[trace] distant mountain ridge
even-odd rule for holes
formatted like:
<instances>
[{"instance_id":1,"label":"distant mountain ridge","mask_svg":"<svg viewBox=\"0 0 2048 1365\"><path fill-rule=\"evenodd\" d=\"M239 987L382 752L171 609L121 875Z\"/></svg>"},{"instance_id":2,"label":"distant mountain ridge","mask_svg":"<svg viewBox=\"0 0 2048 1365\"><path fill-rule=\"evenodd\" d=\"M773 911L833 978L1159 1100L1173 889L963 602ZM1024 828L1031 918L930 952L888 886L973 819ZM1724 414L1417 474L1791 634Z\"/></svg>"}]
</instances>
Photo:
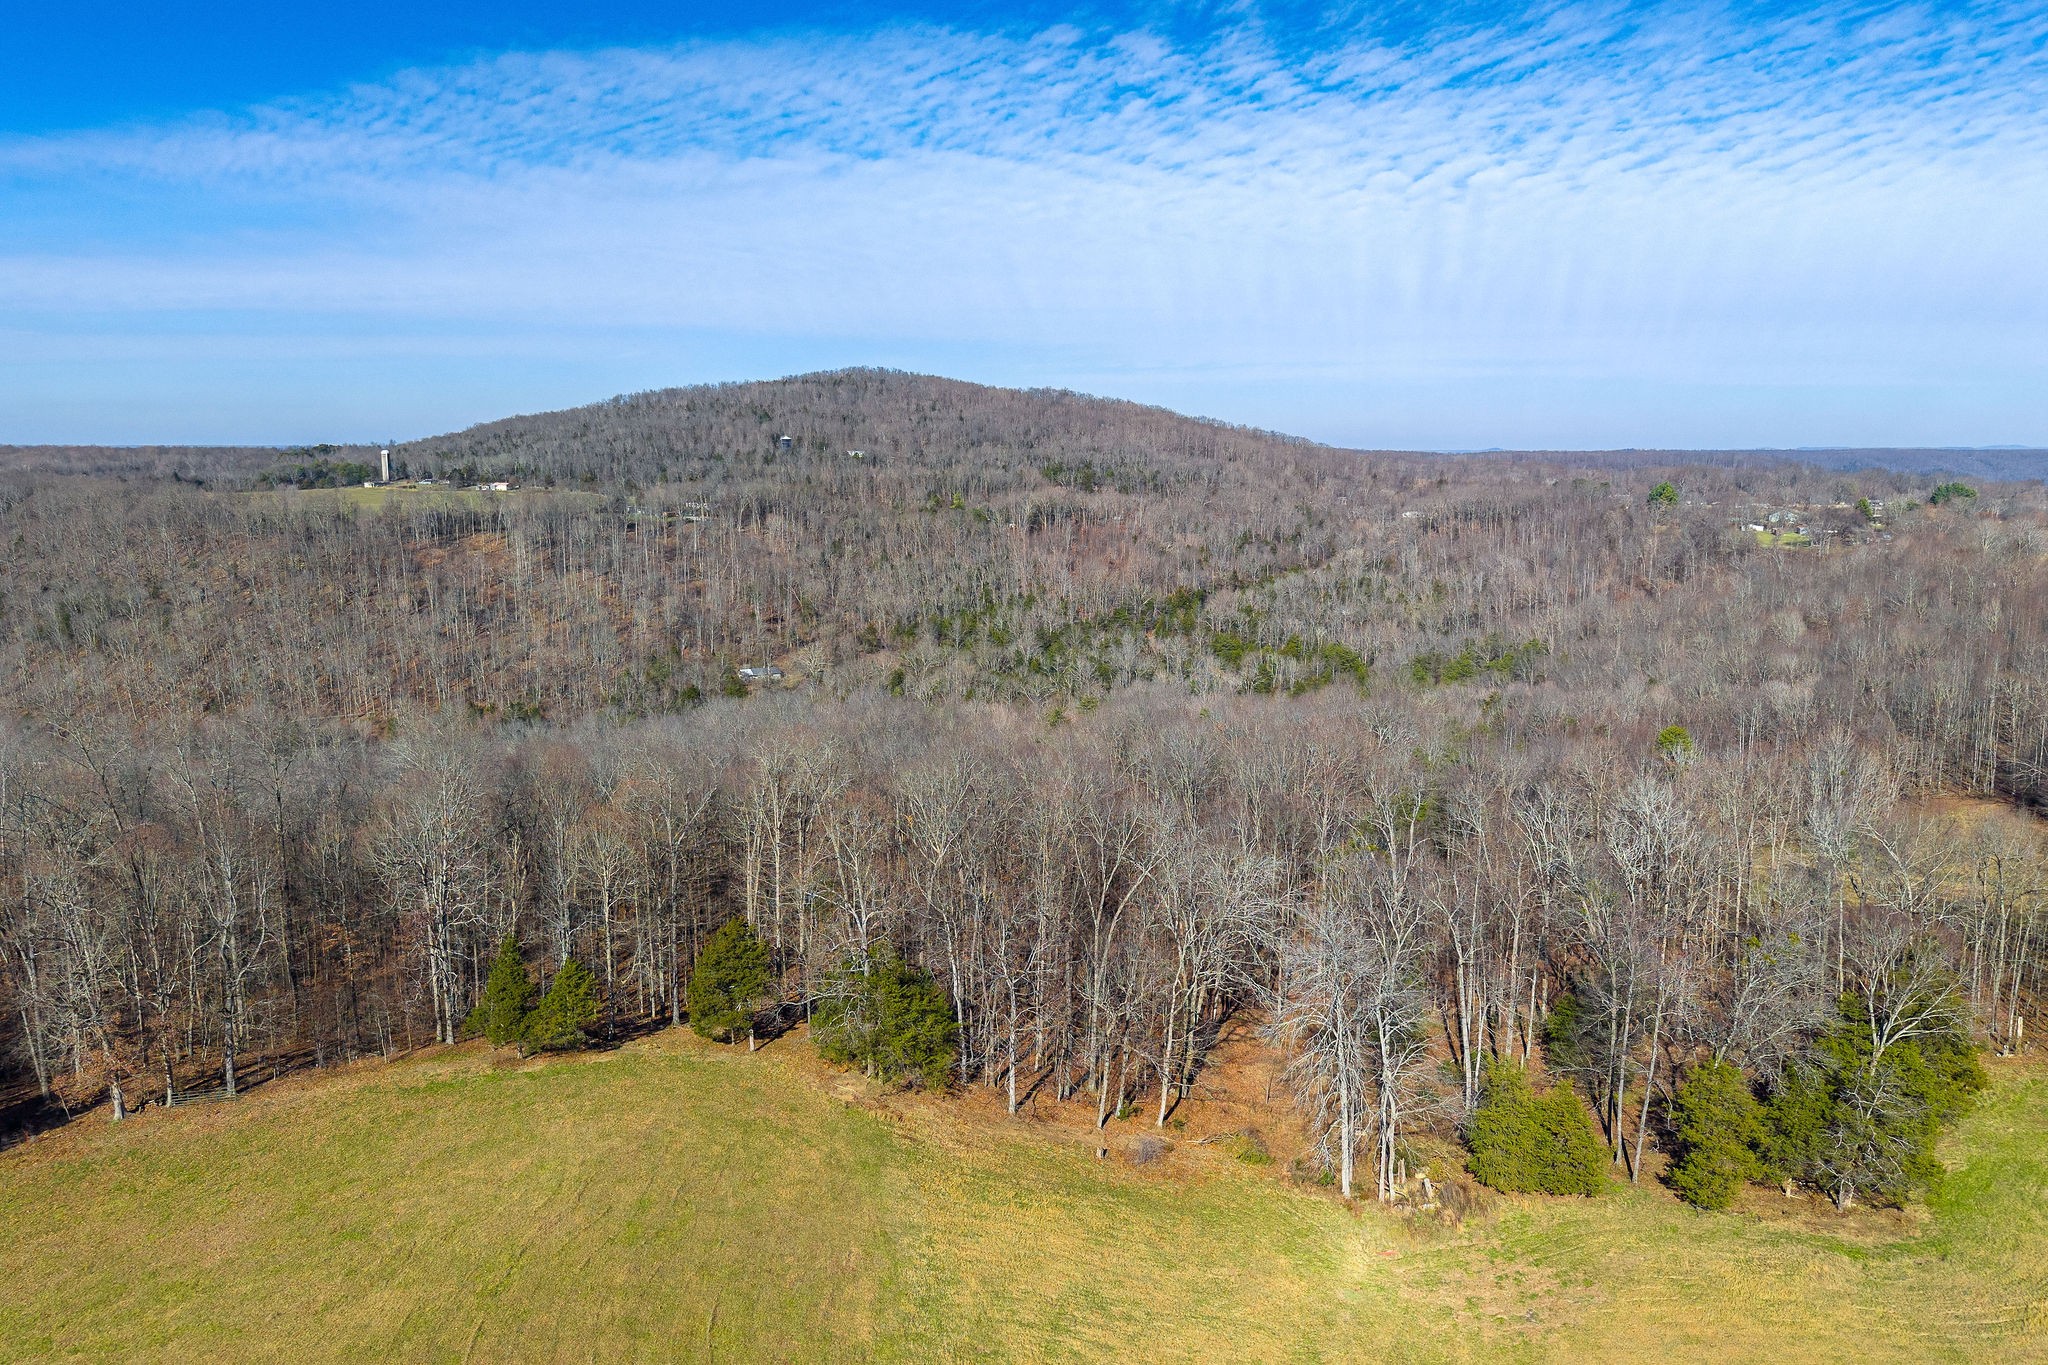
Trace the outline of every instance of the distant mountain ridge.
<instances>
[{"instance_id":1,"label":"distant mountain ridge","mask_svg":"<svg viewBox=\"0 0 2048 1365\"><path fill-rule=\"evenodd\" d=\"M1107 479L1139 470L1216 469L1239 460L1329 454L1330 448L1304 439L1171 412L1128 401L1047 389L1020 390L890 370L848 369L772 380L675 388L628 395L577 408L512 417L401 445L393 454L407 464L564 481L646 484L689 474L737 457L877 458L936 468L968 463L993 479L1052 464L1090 470Z\"/></svg>"},{"instance_id":2,"label":"distant mountain ridge","mask_svg":"<svg viewBox=\"0 0 2048 1365\"><path fill-rule=\"evenodd\" d=\"M942 464L965 458L982 465L1043 467L1049 460L1106 471L1156 465L1215 470L1246 459L1328 456L1344 448L1129 401L1051 389L1012 389L899 371L863 368L647 391L571 408L511 416L452 432L402 442L393 449L401 464L414 470L602 484L646 484L733 454L784 447L810 456L868 451ZM1608 468L1793 464L1832 470L1880 469L1907 474L1948 473L1991 480L2048 479L2048 448L1837 447L1823 448L1424 451L1387 449L1346 452L1417 460L1449 457ZM0 471L219 481L248 479L280 459L287 447L0 445ZM349 442L336 448L352 459L375 449Z\"/></svg>"},{"instance_id":3,"label":"distant mountain ridge","mask_svg":"<svg viewBox=\"0 0 2048 1365\"><path fill-rule=\"evenodd\" d=\"M1468 457L1620 468L1667 466L1721 467L1790 464L1840 471L1875 469L1904 474L1955 474L2000 481L2048 479L2048 448L2010 447L1826 447L1822 448L1692 449L1633 448L1595 451L1497 450L1469 453Z\"/></svg>"}]
</instances>

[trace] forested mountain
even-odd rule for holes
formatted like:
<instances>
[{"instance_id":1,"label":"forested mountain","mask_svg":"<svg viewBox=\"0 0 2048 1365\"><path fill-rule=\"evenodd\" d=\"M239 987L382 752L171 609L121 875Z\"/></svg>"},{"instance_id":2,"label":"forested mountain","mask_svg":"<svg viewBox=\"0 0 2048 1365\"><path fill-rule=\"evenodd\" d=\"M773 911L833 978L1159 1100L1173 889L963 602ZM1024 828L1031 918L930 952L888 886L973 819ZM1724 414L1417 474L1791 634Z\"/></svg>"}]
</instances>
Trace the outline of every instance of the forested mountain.
<instances>
[{"instance_id":1,"label":"forested mountain","mask_svg":"<svg viewBox=\"0 0 2048 1365\"><path fill-rule=\"evenodd\" d=\"M1481 1104L1488 1062L1543 1062L1592 1102L1606 1152L1629 1171L1666 1142L1683 1082L1725 1062L1757 1096L1842 1120L1756 1167L1847 1199L1905 1197L1950 1092L1859 1079L1942 1074L1958 1038L2014 1047L2041 985L2041 849L2014 834L1945 827L1928 801L1957 794L2039 801L2048 753L2048 511L2040 489L1762 463L1422 457L1348 452L1101 400L851 372L640 396L397 446L403 489L296 488L250 460L206 480L18 471L1 479L0 1027L24 1094L112 1104L459 1036L510 933L547 983L577 960L593 971L602 1034L682 1019L697 951L720 924L739 919L768 949L760 1022L857 1017L881 977L935 988L953 1032L937 1080L1045 1092L1160 1123L1193 1086L1224 1019L1257 1017L1297 1056L1298 1095L1347 1190L1358 1158L1391 1198L1405 1132L1458 1129Z\"/></svg>"},{"instance_id":2,"label":"forested mountain","mask_svg":"<svg viewBox=\"0 0 2048 1365\"><path fill-rule=\"evenodd\" d=\"M1019 391L884 370L847 370L772 381L665 390L625 396L587 407L513 418L398 447L400 457L421 469L639 487L665 482L721 483L746 477L780 459L817 477L853 452L960 480L959 491L990 495L1037 487L1036 475L1049 466L1070 472L1054 482L1136 480L1162 477L1224 479L1250 461L1262 482L1290 457L1312 457L1324 449L1298 439L1188 417L1138 404L1050 390Z\"/></svg>"}]
</instances>

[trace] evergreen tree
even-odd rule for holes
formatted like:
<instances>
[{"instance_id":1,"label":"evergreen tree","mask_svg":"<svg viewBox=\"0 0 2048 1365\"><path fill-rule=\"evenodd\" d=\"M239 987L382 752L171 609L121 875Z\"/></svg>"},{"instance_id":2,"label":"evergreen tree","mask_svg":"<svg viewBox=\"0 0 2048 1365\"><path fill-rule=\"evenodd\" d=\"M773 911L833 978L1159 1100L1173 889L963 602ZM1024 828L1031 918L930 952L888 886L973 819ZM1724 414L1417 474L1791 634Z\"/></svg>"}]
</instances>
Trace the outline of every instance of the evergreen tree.
<instances>
[{"instance_id":1,"label":"evergreen tree","mask_svg":"<svg viewBox=\"0 0 2048 1365\"><path fill-rule=\"evenodd\" d=\"M1552 1074L1566 1074L1583 1069L1587 1065L1588 1051L1585 1035L1586 1018L1573 990L1563 991L1550 1008L1543 1022L1544 1057Z\"/></svg>"},{"instance_id":2,"label":"evergreen tree","mask_svg":"<svg viewBox=\"0 0 2048 1365\"><path fill-rule=\"evenodd\" d=\"M882 1026L877 1039L877 1071L885 1077L904 1079L914 1078L930 1089L943 1089L948 1084L956 1056L956 1022L943 988L930 973L893 957L877 979Z\"/></svg>"},{"instance_id":3,"label":"evergreen tree","mask_svg":"<svg viewBox=\"0 0 2048 1365\"><path fill-rule=\"evenodd\" d=\"M1763 1134L1758 1106L1740 1069L1725 1060L1713 1059L1691 1069L1676 1093L1672 1115L1678 1143L1678 1157L1670 1173L1670 1184L1677 1193L1698 1207L1717 1210L1729 1207L1745 1182L1761 1177L1763 1168L1755 1149Z\"/></svg>"},{"instance_id":4,"label":"evergreen tree","mask_svg":"<svg viewBox=\"0 0 2048 1365\"><path fill-rule=\"evenodd\" d=\"M529 1051L563 1051L587 1046L590 1041L589 1031L598 1023L601 1010L594 974L572 957L564 963L538 1004L527 1019L524 1041Z\"/></svg>"},{"instance_id":5,"label":"evergreen tree","mask_svg":"<svg viewBox=\"0 0 2048 1365\"><path fill-rule=\"evenodd\" d=\"M482 996L466 1023L466 1032L484 1035L493 1046L504 1046L519 1041L533 1003L534 989L521 954L515 932L504 937L493 961Z\"/></svg>"},{"instance_id":6,"label":"evergreen tree","mask_svg":"<svg viewBox=\"0 0 2048 1365\"><path fill-rule=\"evenodd\" d=\"M956 1024L943 989L928 972L906 962L886 947L870 955L865 971L857 962L844 963L828 982L827 998L813 1018L813 1037L821 1053L830 1060L862 1065L870 1075L889 1080L916 1081L936 1090L946 1087L956 1055Z\"/></svg>"},{"instance_id":7,"label":"evergreen tree","mask_svg":"<svg viewBox=\"0 0 2048 1365\"><path fill-rule=\"evenodd\" d=\"M1820 1151L1833 1103L1828 1077L1806 1059L1793 1059L1778 1076L1763 1108L1756 1151L1765 1174L1791 1192L1793 1185L1808 1178Z\"/></svg>"},{"instance_id":8,"label":"evergreen tree","mask_svg":"<svg viewBox=\"0 0 2048 1365\"><path fill-rule=\"evenodd\" d=\"M1533 1192L1539 1188L1535 1157L1539 1139L1534 1109L1534 1098L1526 1070L1520 1066L1492 1059L1485 1066L1480 1102L1470 1121L1467 1134L1471 1172L1481 1183L1506 1192Z\"/></svg>"},{"instance_id":9,"label":"evergreen tree","mask_svg":"<svg viewBox=\"0 0 2048 1365\"><path fill-rule=\"evenodd\" d=\"M1526 1070L1512 1062L1496 1059L1487 1062L1481 1101L1467 1129L1471 1172L1483 1183L1505 1192L1595 1195L1605 1187L1605 1154L1584 1108L1568 1084L1556 1084L1540 1098L1533 1093Z\"/></svg>"},{"instance_id":10,"label":"evergreen tree","mask_svg":"<svg viewBox=\"0 0 2048 1365\"><path fill-rule=\"evenodd\" d=\"M711 935L697 957L686 994L691 1028L701 1036L730 1042L742 1029L751 1029L757 1003L767 991L771 978L769 951L742 918L732 919Z\"/></svg>"},{"instance_id":11,"label":"evergreen tree","mask_svg":"<svg viewBox=\"0 0 2048 1365\"><path fill-rule=\"evenodd\" d=\"M1586 1109L1569 1082L1553 1085L1536 1103L1536 1117L1541 1139L1539 1170L1542 1193L1596 1196L1606 1187L1607 1153L1596 1132Z\"/></svg>"},{"instance_id":12,"label":"evergreen tree","mask_svg":"<svg viewBox=\"0 0 2048 1365\"><path fill-rule=\"evenodd\" d=\"M1758 1150L1773 1176L1789 1185L1797 1181L1822 1191L1843 1208L1858 1198L1876 1204L1901 1205L1914 1191L1930 1187L1942 1174L1934 1149L1941 1125L1959 1117L1987 1081L1960 1013L1941 1027L1877 1050L1868 1019L1854 997L1845 997L1836 1025L1782 1075L1765 1110Z\"/></svg>"}]
</instances>

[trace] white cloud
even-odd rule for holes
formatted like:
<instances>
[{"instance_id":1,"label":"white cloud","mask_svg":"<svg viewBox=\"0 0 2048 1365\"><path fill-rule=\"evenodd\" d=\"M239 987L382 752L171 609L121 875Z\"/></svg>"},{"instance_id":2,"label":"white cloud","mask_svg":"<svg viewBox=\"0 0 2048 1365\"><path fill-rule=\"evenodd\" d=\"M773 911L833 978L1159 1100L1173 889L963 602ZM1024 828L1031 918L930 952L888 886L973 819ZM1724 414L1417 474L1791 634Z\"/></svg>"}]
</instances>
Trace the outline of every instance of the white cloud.
<instances>
[{"instance_id":1,"label":"white cloud","mask_svg":"<svg viewBox=\"0 0 2048 1365\"><path fill-rule=\"evenodd\" d=\"M1346 439L1476 444L1737 439L1884 440L1882 432L1838 428L1886 384L1926 395L1894 440L2048 440L2048 272L2034 243L2048 198L2048 19L2015 9L1798 18L1759 28L1683 7L1661 12L1555 10L1520 28L1439 32L1410 48L1358 41L1311 53L1278 51L1248 27L1192 52L1143 34L1098 38L1063 29L1028 39L914 30L583 54L517 54L227 117L0 144L0 191L38 207L0 230L0 298L31 325L0 339L0 370L36 351L38 330L129 339L178 330L345 332L492 350L511 332L554 338L578 363L606 350L605 332L782 341L794 367L821 351L972 360L986 378L1059 378L1167 395L1179 374L1254 408L1262 391L1314 392L1299 411L1224 412ZM1672 394L1673 407L1644 430L1645 403L1616 404L1613 420L1568 406L1619 386ZM0 419L34 420L33 400L0 401ZM1526 400L1530 384L1554 386L1556 403Z\"/></svg>"}]
</instances>

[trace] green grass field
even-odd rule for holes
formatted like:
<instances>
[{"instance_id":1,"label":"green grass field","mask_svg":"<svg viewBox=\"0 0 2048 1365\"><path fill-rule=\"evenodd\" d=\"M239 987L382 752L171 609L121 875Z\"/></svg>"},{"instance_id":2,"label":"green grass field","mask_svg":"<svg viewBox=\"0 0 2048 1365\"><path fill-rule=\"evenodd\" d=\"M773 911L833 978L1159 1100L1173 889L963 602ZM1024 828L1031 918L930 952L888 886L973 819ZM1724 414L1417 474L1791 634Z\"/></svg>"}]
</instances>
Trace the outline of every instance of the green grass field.
<instances>
[{"instance_id":1,"label":"green grass field","mask_svg":"<svg viewBox=\"0 0 2048 1365\"><path fill-rule=\"evenodd\" d=\"M1423 1233L1373 1209L1358 1212L1212 1147L1155 1169L1101 1161L1069 1139L916 1101L888 1102L858 1080L824 1074L793 1041L750 1055L670 1032L594 1057L519 1064L472 1047L271 1086L234 1105L150 1113L117 1128L100 1114L0 1158L0 1354L12 1359L486 1360L964 1358L1015 1359L2012 1359L2048 1355L2048 1077L2011 1065L1947 1148L1955 1173L1930 1208L1907 1217L1784 1215L1762 1191L1749 1214L1697 1215L1659 1191L1624 1189L1595 1201L1502 1201L1452 1232Z\"/></svg>"}]
</instances>

